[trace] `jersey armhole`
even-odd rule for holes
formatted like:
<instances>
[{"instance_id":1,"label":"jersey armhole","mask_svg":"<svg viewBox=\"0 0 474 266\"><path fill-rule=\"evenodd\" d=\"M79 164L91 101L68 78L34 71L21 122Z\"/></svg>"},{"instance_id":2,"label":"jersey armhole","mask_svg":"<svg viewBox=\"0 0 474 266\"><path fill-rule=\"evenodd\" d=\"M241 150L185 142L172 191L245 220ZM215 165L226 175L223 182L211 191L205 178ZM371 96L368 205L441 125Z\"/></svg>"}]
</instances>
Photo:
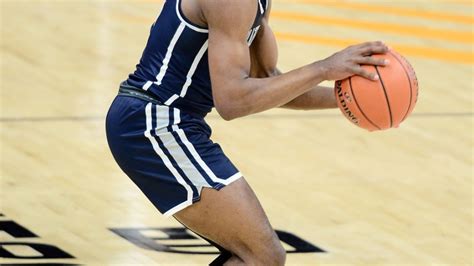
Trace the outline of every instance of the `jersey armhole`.
<instances>
[{"instance_id":1,"label":"jersey armhole","mask_svg":"<svg viewBox=\"0 0 474 266\"><path fill-rule=\"evenodd\" d=\"M186 17L182 11L181 6L181 0L176 0L176 12L178 17L186 26L195 31L202 33L207 33L210 31L206 28L202 28L204 27L199 26L192 22Z\"/></svg>"}]
</instances>

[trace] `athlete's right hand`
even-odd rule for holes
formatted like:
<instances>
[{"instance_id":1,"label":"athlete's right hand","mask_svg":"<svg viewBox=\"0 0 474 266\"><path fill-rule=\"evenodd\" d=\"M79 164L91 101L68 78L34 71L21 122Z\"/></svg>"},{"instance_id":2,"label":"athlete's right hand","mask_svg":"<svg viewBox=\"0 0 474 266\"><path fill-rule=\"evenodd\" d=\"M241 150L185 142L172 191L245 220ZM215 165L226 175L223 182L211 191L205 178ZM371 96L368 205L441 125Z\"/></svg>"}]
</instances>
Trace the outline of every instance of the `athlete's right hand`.
<instances>
[{"instance_id":1,"label":"athlete's right hand","mask_svg":"<svg viewBox=\"0 0 474 266\"><path fill-rule=\"evenodd\" d=\"M349 47L319 62L324 70L325 75L325 80L341 80L354 75L358 75L371 80L379 80L377 73L368 71L361 67L361 65L367 65L384 66L388 64L388 60L374 58L370 55L377 54L385 54L390 50L382 41L377 41L375 42L368 42L352 46Z\"/></svg>"}]
</instances>

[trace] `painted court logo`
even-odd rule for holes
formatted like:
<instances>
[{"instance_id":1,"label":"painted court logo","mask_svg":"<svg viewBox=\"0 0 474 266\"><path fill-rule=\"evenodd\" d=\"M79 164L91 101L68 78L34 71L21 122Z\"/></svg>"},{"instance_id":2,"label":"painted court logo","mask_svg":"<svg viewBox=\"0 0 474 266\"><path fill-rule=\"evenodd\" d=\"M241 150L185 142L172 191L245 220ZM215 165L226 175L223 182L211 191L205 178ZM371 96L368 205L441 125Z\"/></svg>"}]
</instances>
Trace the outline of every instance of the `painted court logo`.
<instances>
[{"instance_id":1,"label":"painted court logo","mask_svg":"<svg viewBox=\"0 0 474 266\"><path fill-rule=\"evenodd\" d=\"M0 235L6 236L6 239L0 239L0 265L9 265L13 266L20 265L24 266L29 265L58 265L73 266L80 265L75 257L57 246L45 243L33 232L0 213ZM125 240L140 248L153 251L165 253L171 253L187 255L217 255L221 253L217 248L187 229L182 227L166 227L162 228L150 227L142 228L110 228L109 230ZM293 254L298 253L302 254L307 253L325 253L326 251L292 233L280 230L276 230L277 235L286 248L287 253ZM48 262L53 259L55 262Z\"/></svg>"},{"instance_id":2,"label":"painted court logo","mask_svg":"<svg viewBox=\"0 0 474 266\"><path fill-rule=\"evenodd\" d=\"M349 120L355 124L359 124L359 121L357 117L352 112L349 108L348 106L348 102L352 102L352 98L350 94L346 92L343 92L342 87L342 81L337 81L336 84L336 94L339 102L345 115Z\"/></svg>"},{"instance_id":3,"label":"painted court logo","mask_svg":"<svg viewBox=\"0 0 474 266\"><path fill-rule=\"evenodd\" d=\"M211 254L216 255L220 253L216 248L204 240L187 229L182 227L167 227L165 228L110 228L110 230L122 238L134 244L138 247L159 252L184 254L193 255L202 255ZM289 232L277 230L275 230L280 240L286 247L287 253L325 253L326 251L299 237Z\"/></svg>"}]
</instances>

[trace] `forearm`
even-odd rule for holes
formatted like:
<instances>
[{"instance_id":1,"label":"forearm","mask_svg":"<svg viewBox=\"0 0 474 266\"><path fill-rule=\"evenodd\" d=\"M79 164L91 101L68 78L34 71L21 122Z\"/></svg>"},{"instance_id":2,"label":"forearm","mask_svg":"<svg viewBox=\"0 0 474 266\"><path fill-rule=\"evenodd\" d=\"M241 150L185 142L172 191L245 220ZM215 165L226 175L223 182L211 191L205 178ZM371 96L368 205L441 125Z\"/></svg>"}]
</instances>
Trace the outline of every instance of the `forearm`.
<instances>
[{"instance_id":1,"label":"forearm","mask_svg":"<svg viewBox=\"0 0 474 266\"><path fill-rule=\"evenodd\" d=\"M285 105L299 96L307 93L325 80L325 70L319 61L301 68L291 71L287 73L266 78L246 78L237 83L229 84L232 88L227 90L230 94L232 101L222 102L216 99L216 107L223 117L229 120L268 110Z\"/></svg>"},{"instance_id":2,"label":"forearm","mask_svg":"<svg viewBox=\"0 0 474 266\"><path fill-rule=\"evenodd\" d=\"M297 97L291 101L280 107L289 109L300 110L309 110L324 109L337 108L337 104L336 99L333 88L321 86L317 86L309 91Z\"/></svg>"},{"instance_id":3,"label":"forearm","mask_svg":"<svg viewBox=\"0 0 474 266\"><path fill-rule=\"evenodd\" d=\"M305 93L299 96L287 103L281 106L283 108L298 110L311 110L324 109L337 108L337 104L336 99L333 88L321 86L317 86ZM256 68L253 76L263 78L277 76L283 73L277 68L266 69L264 68Z\"/></svg>"},{"instance_id":4,"label":"forearm","mask_svg":"<svg viewBox=\"0 0 474 266\"><path fill-rule=\"evenodd\" d=\"M297 110L311 110L337 108L336 98L334 94L334 88L327 87L321 86L316 86L307 92L293 99L289 102L280 107ZM268 69L260 67L261 68L255 68L252 76L261 78L272 77L277 76L283 73L277 68L270 68Z\"/></svg>"}]
</instances>

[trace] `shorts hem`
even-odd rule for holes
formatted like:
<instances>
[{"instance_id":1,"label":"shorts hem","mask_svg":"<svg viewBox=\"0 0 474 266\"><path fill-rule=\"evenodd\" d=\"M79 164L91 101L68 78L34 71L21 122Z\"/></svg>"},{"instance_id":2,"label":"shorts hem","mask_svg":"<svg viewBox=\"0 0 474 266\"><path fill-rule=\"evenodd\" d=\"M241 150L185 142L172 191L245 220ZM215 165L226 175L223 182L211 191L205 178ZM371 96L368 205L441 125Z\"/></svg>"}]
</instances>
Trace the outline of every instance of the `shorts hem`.
<instances>
[{"instance_id":1,"label":"shorts hem","mask_svg":"<svg viewBox=\"0 0 474 266\"><path fill-rule=\"evenodd\" d=\"M201 197L200 195L198 196L193 198L192 201L193 204L199 201L200 201Z\"/></svg>"},{"instance_id":2,"label":"shorts hem","mask_svg":"<svg viewBox=\"0 0 474 266\"><path fill-rule=\"evenodd\" d=\"M178 212L192 205L193 203L193 201L188 201L183 202L162 214L167 218L172 216Z\"/></svg>"},{"instance_id":3,"label":"shorts hem","mask_svg":"<svg viewBox=\"0 0 474 266\"><path fill-rule=\"evenodd\" d=\"M167 218L172 216L178 212L188 207L201 200L200 196L194 198L190 201L188 200L184 202L177 205L164 213L162 214ZM226 180L225 184L221 183L218 184L212 187L210 187L218 191L243 177L243 175L239 172L238 172Z\"/></svg>"},{"instance_id":4,"label":"shorts hem","mask_svg":"<svg viewBox=\"0 0 474 266\"><path fill-rule=\"evenodd\" d=\"M221 184L224 185L220 188L218 190L225 186L229 185L234 182L243 177L242 173L241 172L237 172L237 173L233 175L227 179Z\"/></svg>"},{"instance_id":5,"label":"shorts hem","mask_svg":"<svg viewBox=\"0 0 474 266\"><path fill-rule=\"evenodd\" d=\"M226 186L227 185L225 185L221 183L218 184L213 187L212 188L219 191L220 190Z\"/></svg>"}]
</instances>

